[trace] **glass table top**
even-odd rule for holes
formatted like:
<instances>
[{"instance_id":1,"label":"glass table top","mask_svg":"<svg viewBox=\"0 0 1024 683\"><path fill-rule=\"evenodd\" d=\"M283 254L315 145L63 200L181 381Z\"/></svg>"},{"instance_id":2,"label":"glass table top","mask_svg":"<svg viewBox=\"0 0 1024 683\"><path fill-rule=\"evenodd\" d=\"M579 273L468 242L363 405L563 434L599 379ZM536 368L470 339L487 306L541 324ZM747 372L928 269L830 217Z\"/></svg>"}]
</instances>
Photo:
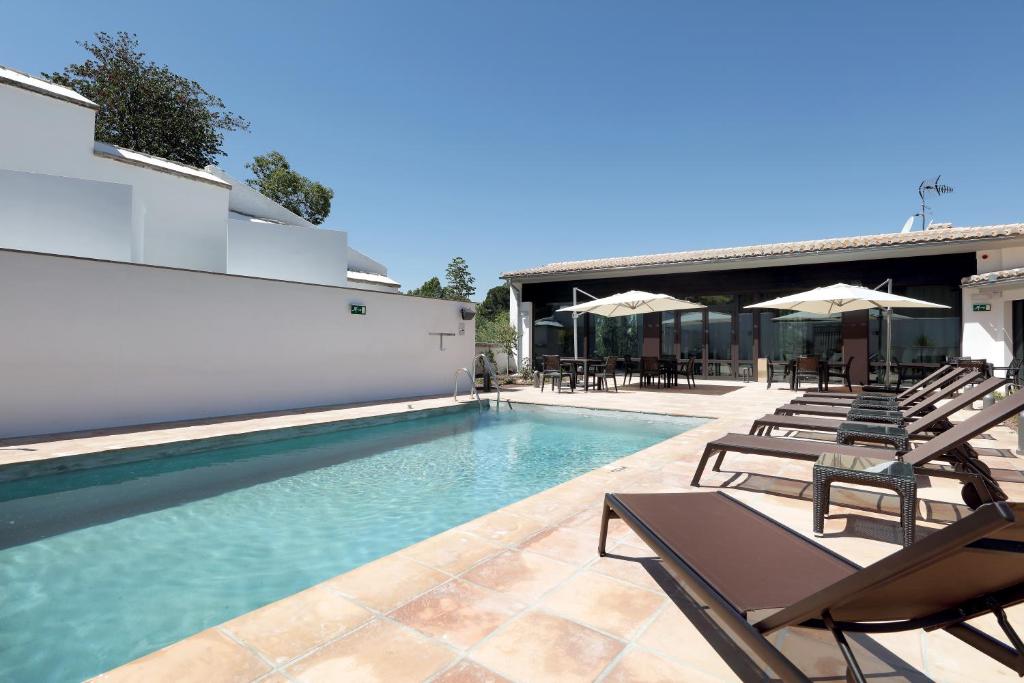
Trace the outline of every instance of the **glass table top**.
<instances>
[{"instance_id":1,"label":"glass table top","mask_svg":"<svg viewBox=\"0 0 1024 683\"><path fill-rule=\"evenodd\" d=\"M833 452L821 454L815 464L826 467L864 473L884 475L906 479L911 479L915 478L913 466L908 463L892 459L874 458L857 455L857 456Z\"/></svg>"},{"instance_id":2,"label":"glass table top","mask_svg":"<svg viewBox=\"0 0 1024 683\"><path fill-rule=\"evenodd\" d=\"M838 429L844 431L871 436L890 437L906 437L907 433L904 427L891 424L849 421L841 423Z\"/></svg>"},{"instance_id":3,"label":"glass table top","mask_svg":"<svg viewBox=\"0 0 1024 683\"><path fill-rule=\"evenodd\" d=\"M885 397L867 397L859 396L854 399L854 403L861 404L868 404L899 405L899 401L894 397L889 398Z\"/></svg>"},{"instance_id":4,"label":"glass table top","mask_svg":"<svg viewBox=\"0 0 1024 683\"><path fill-rule=\"evenodd\" d=\"M859 420L888 422L898 424L902 424L904 420L903 412L891 410L881 410L873 408L854 406L848 411L847 416L850 420L855 421Z\"/></svg>"}]
</instances>

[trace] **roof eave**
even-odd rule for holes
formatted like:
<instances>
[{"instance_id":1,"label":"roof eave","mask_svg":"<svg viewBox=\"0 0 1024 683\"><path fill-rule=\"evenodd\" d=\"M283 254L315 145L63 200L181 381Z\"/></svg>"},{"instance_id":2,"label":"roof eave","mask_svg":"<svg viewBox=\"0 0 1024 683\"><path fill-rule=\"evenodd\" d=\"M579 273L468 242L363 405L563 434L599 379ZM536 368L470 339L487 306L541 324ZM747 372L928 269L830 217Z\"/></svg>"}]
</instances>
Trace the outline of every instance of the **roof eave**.
<instances>
[{"instance_id":1,"label":"roof eave","mask_svg":"<svg viewBox=\"0 0 1024 683\"><path fill-rule=\"evenodd\" d=\"M27 83L6 77L0 74L0 83L21 89L32 93L39 94L95 111L99 111L99 106L95 103L85 98L80 100L63 94Z\"/></svg>"},{"instance_id":2,"label":"roof eave","mask_svg":"<svg viewBox=\"0 0 1024 683\"><path fill-rule=\"evenodd\" d=\"M651 271L678 271L714 269L705 267L725 267L748 262L751 268L769 267L768 261L775 262L807 257L814 258L854 255L872 255L893 251L912 250L952 251L950 247L970 246L957 251L963 252L974 251L978 246L1015 239L1024 240L1024 234L992 235L959 238L954 240L923 241L871 246L860 246L832 249L823 249L773 254L749 255L629 265L622 265L540 272L526 271L512 271L501 274L502 279L519 282L558 280L576 277L594 278L603 275L616 276L622 272L639 273Z\"/></svg>"}]
</instances>

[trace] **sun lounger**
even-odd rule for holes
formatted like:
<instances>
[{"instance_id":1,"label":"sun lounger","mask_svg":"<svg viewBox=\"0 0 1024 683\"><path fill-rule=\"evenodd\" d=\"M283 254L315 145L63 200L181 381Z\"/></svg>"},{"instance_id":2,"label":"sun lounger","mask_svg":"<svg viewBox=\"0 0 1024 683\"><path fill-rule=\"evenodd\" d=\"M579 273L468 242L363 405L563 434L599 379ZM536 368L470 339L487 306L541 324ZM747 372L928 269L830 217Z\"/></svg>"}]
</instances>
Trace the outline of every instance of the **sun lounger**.
<instances>
[{"instance_id":1,"label":"sun lounger","mask_svg":"<svg viewBox=\"0 0 1024 683\"><path fill-rule=\"evenodd\" d=\"M901 458L925 475L958 479L964 482L962 494L965 502L973 509L986 500L1006 500L1006 495L991 475L989 468L979 459L968 441L1024 409L1024 391L998 402L966 420L914 447ZM731 433L706 445L691 483L697 487L708 460L714 456L718 456L712 470L719 471L726 452L730 452L813 461L827 452L879 458L893 457L896 453L890 449L858 446L842 446L814 441ZM945 461L953 466L952 470L938 467L933 461Z\"/></svg>"},{"instance_id":2,"label":"sun lounger","mask_svg":"<svg viewBox=\"0 0 1024 683\"><path fill-rule=\"evenodd\" d=\"M959 375L957 379L933 392L925 399L918 402L914 405L901 410L904 420L912 419L933 409L935 403L951 396L957 391L981 380L981 374L976 371L969 371ZM785 415L803 414L830 417L845 417L853 406L852 404L828 405L790 402L776 409L776 414Z\"/></svg>"},{"instance_id":3,"label":"sun lounger","mask_svg":"<svg viewBox=\"0 0 1024 683\"><path fill-rule=\"evenodd\" d=\"M931 432L940 432L952 427L949 417L998 389L1009 381L1005 378L992 377L951 399L931 412L912 420L905 426L909 437L925 437ZM753 422L749 434L771 436L773 429L788 429L835 433L846 420L839 418L797 415L764 415Z\"/></svg>"},{"instance_id":4,"label":"sun lounger","mask_svg":"<svg viewBox=\"0 0 1024 683\"><path fill-rule=\"evenodd\" d=\"M898 399L898 404L901 409L909 408L921 401L926 400L935 392L956 383L959 378L971 372L980 378L981 374L968 368L961 367L930 382L908 396ZM840 397L828 396L810 396L806 395L792 399L791 403L830 405L850 405L856 401L862 400L865 396L848 394Z\"/></svg>"},{"instance_id":5,"label":"sun lounger","mask_svg":"<svg viewBox=\"0 0 1024 683\"><path fill-rule=\"evenodd\" d=\"M846 662L849 677L860 683L866 680L846 636L852 633L883 633L941 629L1019 674L1024 676L1024 646L1006 617L1005 609L1024 600L1024 504L988 503L971 515L863 569L723 493L606 494L598 551L604 556L608 519L621 518L661 559L664 567L695 602L706 606L729 638L742 645L781 681L805 683L812 679L766 638L783 628L798 627L830 632ZM994 614L1009 645L965 622L986 614Z\"/></svg>"},{"instance_id":6,"label":"sun lounger","mask_svg":"<svg viewBox=\"0 0 1024 683\"><path fill-rule=\"evenodd\" d=\"M899 400L908 397L930 383L960 366L953 364L945 364L904 390L894 394L879 394L875 392L862 392L859 394L851 394L851 392L806 392L803 396L846 397L861 395L873 395L894 396Z\"/></svg>"}]
</instances>

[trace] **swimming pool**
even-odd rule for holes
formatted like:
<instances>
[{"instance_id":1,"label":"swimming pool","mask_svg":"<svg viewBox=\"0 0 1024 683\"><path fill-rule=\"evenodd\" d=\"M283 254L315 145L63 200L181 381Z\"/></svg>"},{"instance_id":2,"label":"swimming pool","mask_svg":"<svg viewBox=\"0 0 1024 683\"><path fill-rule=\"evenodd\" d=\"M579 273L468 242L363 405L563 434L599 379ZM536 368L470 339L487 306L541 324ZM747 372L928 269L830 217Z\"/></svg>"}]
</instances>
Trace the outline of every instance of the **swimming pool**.
<instances>
[{"instance_id":1,"label":"swimming pool","mask_svg":"<svg viewBox=\"0 0 1024 683\"><path fill-rule=\"evenodd\" d=\"M0 681L72 681L98 673L564 481L701 424L701 419L516 405L514 410L464 410L386 424L221 448L0 484Z\"/></svg>"}]
</instances>

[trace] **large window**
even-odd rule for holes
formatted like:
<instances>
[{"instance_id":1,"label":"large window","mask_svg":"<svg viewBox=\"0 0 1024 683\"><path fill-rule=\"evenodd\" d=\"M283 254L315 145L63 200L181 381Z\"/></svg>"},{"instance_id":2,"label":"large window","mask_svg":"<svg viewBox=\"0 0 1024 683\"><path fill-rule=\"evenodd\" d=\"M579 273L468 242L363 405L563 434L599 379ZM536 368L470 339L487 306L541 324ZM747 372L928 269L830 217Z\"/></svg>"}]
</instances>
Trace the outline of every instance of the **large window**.
<instances>
[{"instance_id":1,"label":"large window","mask_svg":"<svg viewBox=\"0 0 1024 683\"><path fill-rule=\"evenodd\" d=\"M555 311L559 308L569 306L571 302L536 306L534 311L533 334L533 358L534 368L539 367L543 355L571 356L573 352L573 318L571 313L559 313ZM582 354L582 318L577 322L580 326L581 337L580 341Z\"/></svg>"},{"instance_id":2,"label":"large window","mask_svg":"<svg viewBox=\"0 0 1024 683\"><path fill-rule=\"evenodd\" d=\"M628 356L635 358L639 358L642 342L642 316L636 315L613 317L605 317L591 314L590 318L591 334L591 342L589 347L592 351L592 355L604 358L610 356L621 358Z\"/></svg>"},{"instance_id":3,"label":"large window","mask_svg":"<svg viewBox=\"0 0 1024 683\"><path fill-rule=\"evenodd\" d=\"M825 315L781 310L759 311L760 341L759 351L761 355L774 361L785 361L794 359L800 356L813 356L832 361L840 360L842 353L842 323L840 314Z\"/></svg>"},{"instance_id":4,"label":"large window","mask_svg":"<svg viewBox=\"0 0 1024 683\"><path fill-rule=\"evenodd\" d=\"M661 319L661 335L660 352L662 356L676 357L675 345L676 337L676 312L663 312Z\"/></svg>"},{"instance_id":5,"label":"large window","mask_svg":"<svg viewBox=\"0 0 1024 683\"><path fill-rule=\"evenodd\" d=\"M892 311L892 359L907 364L936 364L944 362L947 357L959 355L960 343L960 292L958 288L938 285L897 288L896 293L913 298L949 306L949 309L929 309L897 308ZM874 356L885 358L885 312L876 309L870 312L870 351Z\"/></svg>"}]
</instances>

